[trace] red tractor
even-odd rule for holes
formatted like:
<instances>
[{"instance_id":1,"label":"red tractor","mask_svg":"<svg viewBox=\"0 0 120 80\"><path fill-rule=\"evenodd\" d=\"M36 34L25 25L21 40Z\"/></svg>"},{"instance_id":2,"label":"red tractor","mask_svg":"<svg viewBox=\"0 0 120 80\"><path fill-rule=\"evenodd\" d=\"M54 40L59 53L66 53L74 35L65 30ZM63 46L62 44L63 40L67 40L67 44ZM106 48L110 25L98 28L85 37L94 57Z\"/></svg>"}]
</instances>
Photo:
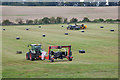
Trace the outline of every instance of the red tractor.
<instances>
[{"instance_id":1,"label":"red tractor","mask_svg":"<svg viewBox=\"0 0 120 80\"><path fill-rule=\"evenodd\" d=\"M31 44L28 46L31 46L31 49L28 50L30 51L26 53L26 59L29 60L34 61L32 60L38 59L43 60L43 58L44 56L44 61L46 59L52 61L50 62L54 62L54 59L58 59L57 58L61 59L66 58L70 61L72 61L73 56L72 58L71 44L70 46L49 46L48 51L48 55L43 56L43 55L44 53L45 52L41 49L41 45L39 44ZM64 51L54 51L54 49L59 49L57 50L64 49Z\"/></svg>"}]
</instances>

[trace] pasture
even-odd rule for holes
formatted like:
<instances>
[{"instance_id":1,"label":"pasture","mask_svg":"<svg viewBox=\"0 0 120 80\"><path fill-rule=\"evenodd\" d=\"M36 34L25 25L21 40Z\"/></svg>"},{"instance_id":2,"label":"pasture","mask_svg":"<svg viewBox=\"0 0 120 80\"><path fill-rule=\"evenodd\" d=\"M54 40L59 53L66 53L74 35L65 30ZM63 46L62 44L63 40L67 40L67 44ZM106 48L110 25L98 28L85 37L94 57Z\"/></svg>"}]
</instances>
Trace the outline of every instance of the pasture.
<instances>
[{"instance_id":1,"label":"pasture","mask_svg":"<svg viewBox=\"0 0 120 80\"><path fill-rule=\"evenodd\" d=\"M56 24L42 25L41 24L42 28L38 28L38 25L15 26L5 26L1 27L6 29L6 30L2 32L2 72L2 77L5 78L118 78L118 24L114 24L96 23L84 23L88 26L82 34L81 30L66 30L67 24ZM62 60L55 60L55 62L51 63L51 62L47 60L43 61L38 60L34 61L30 61L25 59L25 55L28 50L27 45L32 43L35 44L42 44L42 48L46 51L48 51L48 46L51 45L70 45L72 46L73 60L71 62L66 59ZM84 54L79 54L79 49L83 49L87 52ZM23 54L16 54L16 50L17 51L19 50L23 51ZM64 35L65 31L69 33L68 37ZM17 35L21 38L20 40L16 40ZM46 34L46 37L42 38L42 34ZM110 29L114 29L116 31L112 32L111 33ZM104 26L104 28L100 30L100 26ZM24 29L29 28L29 31ZM61 27L63 25L66 27Z\"/></svg>"}]
</instances>

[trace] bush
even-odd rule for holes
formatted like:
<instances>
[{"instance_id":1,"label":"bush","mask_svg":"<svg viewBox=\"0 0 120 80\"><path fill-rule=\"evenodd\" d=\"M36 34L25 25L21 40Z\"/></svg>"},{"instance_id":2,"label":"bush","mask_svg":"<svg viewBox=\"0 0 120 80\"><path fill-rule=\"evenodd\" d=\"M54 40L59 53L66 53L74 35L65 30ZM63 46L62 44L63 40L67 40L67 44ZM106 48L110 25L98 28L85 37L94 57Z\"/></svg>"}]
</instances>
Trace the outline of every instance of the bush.
<instances>
[{"instance_id":1,"label":"bush","mask_svg":"<svg viewBox=\"0 0 120 80\"><path fill-rule=\"evenodd\" d=\"M39 24L39 20L37 19L35 19L33 23L36 25Z\"/></svg>"},{"instance_id":2,"label":"bush","mask_svg":"<svg viewBox=\"0 0 120 80\"><path fill-rule=\"evenodd\" d=\"M72 18L69 22L67 18L57 17L58 18L53 17L49 18L47 17L45 17L42 19L28 20L27 19L25 24L22 19L19 18L17 19L16 20L17 23L16 24L8 20L3 20L1 24L0 22L0 24L5 25L19 25L17 24L22 25L24 24L29 25L34 25L32 24L36 25L45 24L49 24L62 23L69 23L67 22L73 23L77 23L78 21L79 20L76 18ZM120 22L120 19L112 20L114 19L107 19L105 20L101 18L97 19L95 19L92 21L91 21L86 17L84 17L82 21L79 21L80 22L94 22L98 23L103 22L112 23L116 23Z\"/></svg>"},{"instance_id":3,"label":"bush","mask_svg":"<svg viewBox=\"0 0 120 80\"><path fill-rule=\"evenodd\" d=\"M116 19L117 22L120 22L120 19Z\"/></svg>"},{"instance_id":4,"label":"bush","mask_svg":"<svg viewBox=\"0 0 120 80\"><path fill-rule=\"evenodd\" d=\"M90 22L90 21L87 17L83 17L85 18L81 21L84 22Z\"/></svg>"},{"instance_id":5,"label":"bush","mask_svg":"<svg viewBox=\"0 0 120 80\"><path fill-rule=\"evenodd\" d=\"M50 19L48 17L44 17L42 20L43 24L49 24L50 23Z\"/></svg>"},{"instance_id":6,"label":"bush","mask_svg":"<svg viewBox=\"0 0 120 80\"><path fill-rule=\"evenodd\" d=\"M64 23L68 23L68 19L66 18L64 18Z\"/></svg>"},{"instance_id":7,"label":"bush","mask_svg":"<svg viewBox=\"0 0 120 80\"><path fill-rule=\"evenodd\" d=\"M51 17L50 19L50 23L52 23L52 24L56 23L56 21L55 17Z\"/></svg>"},{"instance_id":8,"label":"bush","mask_svg":"<svg viewBox=\"0 0 120 80\"><path fill-rule=\"evenodd\" d=\"M100 19L102 18L98 19L94 19L93 22L99 23L100 22L104 22L104 19Z\"/></svg>"},{"instance_id":9,"label":"bush","mask_svg":"<svg viewBox=\"0 0 120 80\"><path fill-rule=\"evenodd\" d=\"M69 21L72 23L74 23L78 22L78 19L77 18L73 18Z\"/></svg>"},{"instance_id":10,"label":"bush","mask_svg":"<svg viewBox=\"0 0 120 80\"><path fill-rule=\"evenodd\" d=\"M29 25L33 25L33 20L26 20L26 24Z\"/></svg>"},{"instance_id":11,"label":"bush","mask_svg":"<svg viewBox=\"0 0 120 80\"><path fill-rule=\"evenodd\" d=\"M57 17L56 19L56 23L63 23L63 21L62 17Z\"/></svg>"},{"instance_id":12,"label":"bush","mask_svg":"<svg viewBox=\"0 0 120 80\"><path fill-rule=\"evenodd\" d=\"M110 19L106 19L105 22L110 23L112 23L116 21L111 19Z\"/></svg>"},{"instance_id":13,"label":"bush","mask_svg":"<svg viewBox=\"0 0 120 80\"><path fill-rule=\"evenodd\" d=\"M8 20L4 20L2 23L2 25L12 25L13 23Z\"/></svg>"},{"instance_id":14,"label":"bush","mask_svg":"<svg viewBox=\"0 0 120 80\"><path fill-rule=\"evenodd\" d=\"M38 24L43 24L43 22L41 18L38 22Z\"/></svg>"}]
</instances>

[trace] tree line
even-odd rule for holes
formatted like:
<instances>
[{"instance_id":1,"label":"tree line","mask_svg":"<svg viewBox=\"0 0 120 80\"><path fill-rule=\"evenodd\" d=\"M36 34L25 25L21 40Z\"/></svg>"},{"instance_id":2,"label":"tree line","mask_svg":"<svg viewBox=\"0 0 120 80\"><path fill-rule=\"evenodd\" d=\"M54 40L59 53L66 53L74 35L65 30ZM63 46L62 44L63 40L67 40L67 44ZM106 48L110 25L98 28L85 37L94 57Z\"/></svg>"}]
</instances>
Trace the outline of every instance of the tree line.
<instances>
[{"instance_id":1,"label":"tree line","mask_svg":"<svg viewBox=\"0 0 120 80\"><path fill-rule=\"evenodd\" d=\"M50 17L45 17L41 19L28 20L28 19L24 21L23 19L19 18L14 21L16 22L13 22L7 19L8 20L3 20L2 23L3 27L5 25L34 25L49 24L54 24L67 23L67 24L72 23L88 22L95 23L119 23L120 21L120 19L112 20L114 19L105 19L105 20L101 18L92 20L88 19L90 18L84 17L83 20L78 20L77 18L73 18L69 20L67 18L59 17L55 17L57 18L53 17L48 18Z\"/></svg>"},{"instance_id":2,"label":"tree line","mask_svg":"<svg viewBox=\"0 0 120 80\"><path fill-rule=\"evenodd\" d=\"M106 6L106 4L106 2L98 2L100 3L96 2L2 2L1 6L2 5L13 6ZM109 4L107 6L119 6L120 4L120 2L109 2Z\"/></svg>"}]
</instances>

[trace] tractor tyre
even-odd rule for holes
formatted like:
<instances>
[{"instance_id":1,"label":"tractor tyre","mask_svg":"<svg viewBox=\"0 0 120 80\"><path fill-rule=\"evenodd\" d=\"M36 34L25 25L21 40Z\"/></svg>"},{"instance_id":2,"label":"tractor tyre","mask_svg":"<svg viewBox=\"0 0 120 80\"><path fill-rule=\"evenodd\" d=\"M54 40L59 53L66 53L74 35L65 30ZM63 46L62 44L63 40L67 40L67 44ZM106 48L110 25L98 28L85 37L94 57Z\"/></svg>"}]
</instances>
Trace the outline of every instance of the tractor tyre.
<instances>
[{"instance_id":1,"label":"tractor tyre","mask_svg":"<svg viewBox=\"0 0 120 80\"><path fill-rule=\"evenodd\" d=\"M51 59L50 62L54 62L54 59Z\"/></svg>"},{"instance_id":2,"label":"tractor tyre","mask_svg":"<svg viewBox=\"0 0 120 80\"><path fill-rule=\"evenodd\" d=\"M34 60L34 56L31 52L29 55L30 57L30 61L33 61Z\"/></svg>"},{"instance_id":3,"label":"tractor tyre","mask_svg":"<svg viewBox=\"0 0 120 80\"><path fill-rule=\"evenodd\" d=\"M30 60L29 55L30 54L26 53L26 60Z\"/></svg>"},{"instance_id":4,"label":"tractor tyre","mask_svg":"<svg viewBox=\"0 0 120 80\"><path fill-rule=\"evenodd\" d=\"M39 60L42 60L40 57Z\"/></svg>"},{"instance_id":5,"label":"tractor tyre","mask_svg":"<svg viewBox=\"0 0 120 80\"><path fill-rule=\"evenodd\" d=\"M72 58L69 58L69 61L72 61Z\"/></svg>"}]
</instances>

